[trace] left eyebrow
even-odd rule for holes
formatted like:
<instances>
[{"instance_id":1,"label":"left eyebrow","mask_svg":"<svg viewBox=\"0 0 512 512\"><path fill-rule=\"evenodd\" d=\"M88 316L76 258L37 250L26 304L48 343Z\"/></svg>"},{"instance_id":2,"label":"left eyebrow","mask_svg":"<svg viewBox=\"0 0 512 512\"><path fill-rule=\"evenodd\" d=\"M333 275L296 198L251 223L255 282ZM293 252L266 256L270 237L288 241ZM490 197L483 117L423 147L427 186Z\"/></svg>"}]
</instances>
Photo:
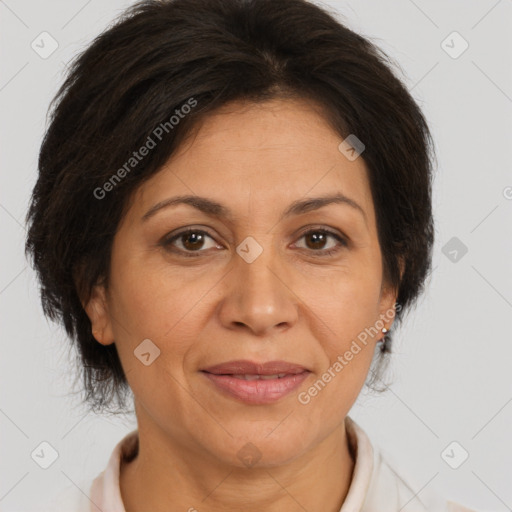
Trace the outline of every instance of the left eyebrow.
<instances>
[{"instance_id":1,"label":"left eyebrow","mask_svg":"<svg viewBox=\"0 0 512 512\"><path fill-rule=\"evenodd\" d=\"M330 195L312 198L307 198L303 200L298 200L292 203L282 215L281 220L292 215L298 215L321 208L330 204L342 204L347 205L359 212L363 217L367 224L367 219L365 211L357 202L341 193L340 193Z\"/></svg>"},{"instance_id":2,"label":"left eyebrow","mask_svg":"<svg viewBox=\"0 0 512 512\"><path fill-rule=\"evenodd\" d=\"M172 197L156 204L152 207L143 215L142 220L145 221L154 215L159 211L170 206L181 204L187 204L199 210L208 215L226 219L232 221L235 217L231 210L223 205L208 198L192 195ZM282 213L280 221L293 215L299 215L322 208L330 204L341 204L346 205L358 211L363 217L367 224L367 219L365 211L356 201L340 193L330 195L310 198L295 201Z\"/></svg>"}]
</instances>

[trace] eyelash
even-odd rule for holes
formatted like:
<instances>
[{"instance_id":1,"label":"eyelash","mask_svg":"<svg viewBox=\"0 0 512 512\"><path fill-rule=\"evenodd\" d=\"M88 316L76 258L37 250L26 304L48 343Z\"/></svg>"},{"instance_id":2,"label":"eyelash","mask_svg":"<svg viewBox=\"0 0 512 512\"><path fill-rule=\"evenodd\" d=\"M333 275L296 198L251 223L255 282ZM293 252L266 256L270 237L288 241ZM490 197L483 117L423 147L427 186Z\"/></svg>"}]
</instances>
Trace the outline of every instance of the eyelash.
<instances>
[{"instance_id":1,"label":"eyelash","mask_svg":"<svg viewBox=\"0 0 512 512\"><path fill-rule=\"evenodd\" d=\"M192 228L188 228L176 234L169 238L167 236L163 238L159 244L167 250L179 253L185 257L200 257L200 255L195 253L205 252L204 250L192 251L187 251L180 249L172 248L174 249L169 249L173 242L181 237L195 233L204 234L213 239L215 238L205 230ZM299 236L299 240L305 236L314 233L321 233L335 238L340 244L340 246L331 249L317 250L310 250L317 256L323 257L324 256L331 256L339 252L343 248L348 246L347 241L342 237L336 233L324 228L315 228L304 232Z\"/></svg>"}]
</instances>

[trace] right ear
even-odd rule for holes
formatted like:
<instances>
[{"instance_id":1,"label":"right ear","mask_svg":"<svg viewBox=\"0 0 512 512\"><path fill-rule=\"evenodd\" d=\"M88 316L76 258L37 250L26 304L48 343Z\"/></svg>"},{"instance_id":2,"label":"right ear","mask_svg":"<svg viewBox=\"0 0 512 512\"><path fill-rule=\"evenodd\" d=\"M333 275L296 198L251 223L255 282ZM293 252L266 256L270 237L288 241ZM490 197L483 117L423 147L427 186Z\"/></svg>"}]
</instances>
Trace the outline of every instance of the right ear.
<instances>
[{"instance_id":1,"label":"right ear","mask_svg":"<svg viewBox=\"0 0 512 512\"><path fill-rule=\"evenodd\" d=\"M84 308L91 322L92 330L93 335L98 342L104 345L109 345L115 342L113 334L111 317L109 311L105 287L99 284L94 286L90 299L84 306Z\"/></svg>"}]
</instances>

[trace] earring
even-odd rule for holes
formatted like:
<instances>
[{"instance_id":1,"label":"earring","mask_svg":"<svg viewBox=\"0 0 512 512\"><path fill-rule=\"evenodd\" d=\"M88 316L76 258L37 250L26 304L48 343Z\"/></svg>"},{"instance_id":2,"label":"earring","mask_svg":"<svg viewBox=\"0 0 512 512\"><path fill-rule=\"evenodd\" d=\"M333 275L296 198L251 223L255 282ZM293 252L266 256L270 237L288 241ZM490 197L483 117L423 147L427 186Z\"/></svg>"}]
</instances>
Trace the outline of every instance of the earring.
<instances>
[{"instance_id":1,"label":"earring","mask_svg":"<svg viewBox=\"0 0 512 512\"><path fill-rule=\"evenodd\" d=\"M385 341L385 337L388 332L389 332L387 328L385 327L380 331L383 333L383 337L378 340L378 343L384 343Z\"/></svg>"}]
</instances>

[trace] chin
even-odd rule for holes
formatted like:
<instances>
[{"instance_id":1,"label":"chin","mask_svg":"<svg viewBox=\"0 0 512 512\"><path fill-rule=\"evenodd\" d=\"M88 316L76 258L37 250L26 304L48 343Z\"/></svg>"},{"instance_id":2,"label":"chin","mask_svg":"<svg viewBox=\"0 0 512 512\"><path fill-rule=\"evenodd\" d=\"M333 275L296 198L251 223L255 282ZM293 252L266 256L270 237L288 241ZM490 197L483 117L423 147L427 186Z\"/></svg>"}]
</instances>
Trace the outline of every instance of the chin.
<instances>
[{"instance_id":1,"label":"chin","mask_svg":"<svg viewBox=\"0 0 512 512\"><path fill-rule=\"evenodd\" d=\"M253 435L249 426L240 427L239 435L233 430L227 430L233 435L226 444L225 439L215 452L218 459L229 465L241 468L268 468L286 465L309 449L311 443L306 443L302 434L292 432L284 428L278 434L275 422L269 422L273 424L265 429L266 433L261 434L261 425L254 429Z\"/></svg>"}]
</instances>

